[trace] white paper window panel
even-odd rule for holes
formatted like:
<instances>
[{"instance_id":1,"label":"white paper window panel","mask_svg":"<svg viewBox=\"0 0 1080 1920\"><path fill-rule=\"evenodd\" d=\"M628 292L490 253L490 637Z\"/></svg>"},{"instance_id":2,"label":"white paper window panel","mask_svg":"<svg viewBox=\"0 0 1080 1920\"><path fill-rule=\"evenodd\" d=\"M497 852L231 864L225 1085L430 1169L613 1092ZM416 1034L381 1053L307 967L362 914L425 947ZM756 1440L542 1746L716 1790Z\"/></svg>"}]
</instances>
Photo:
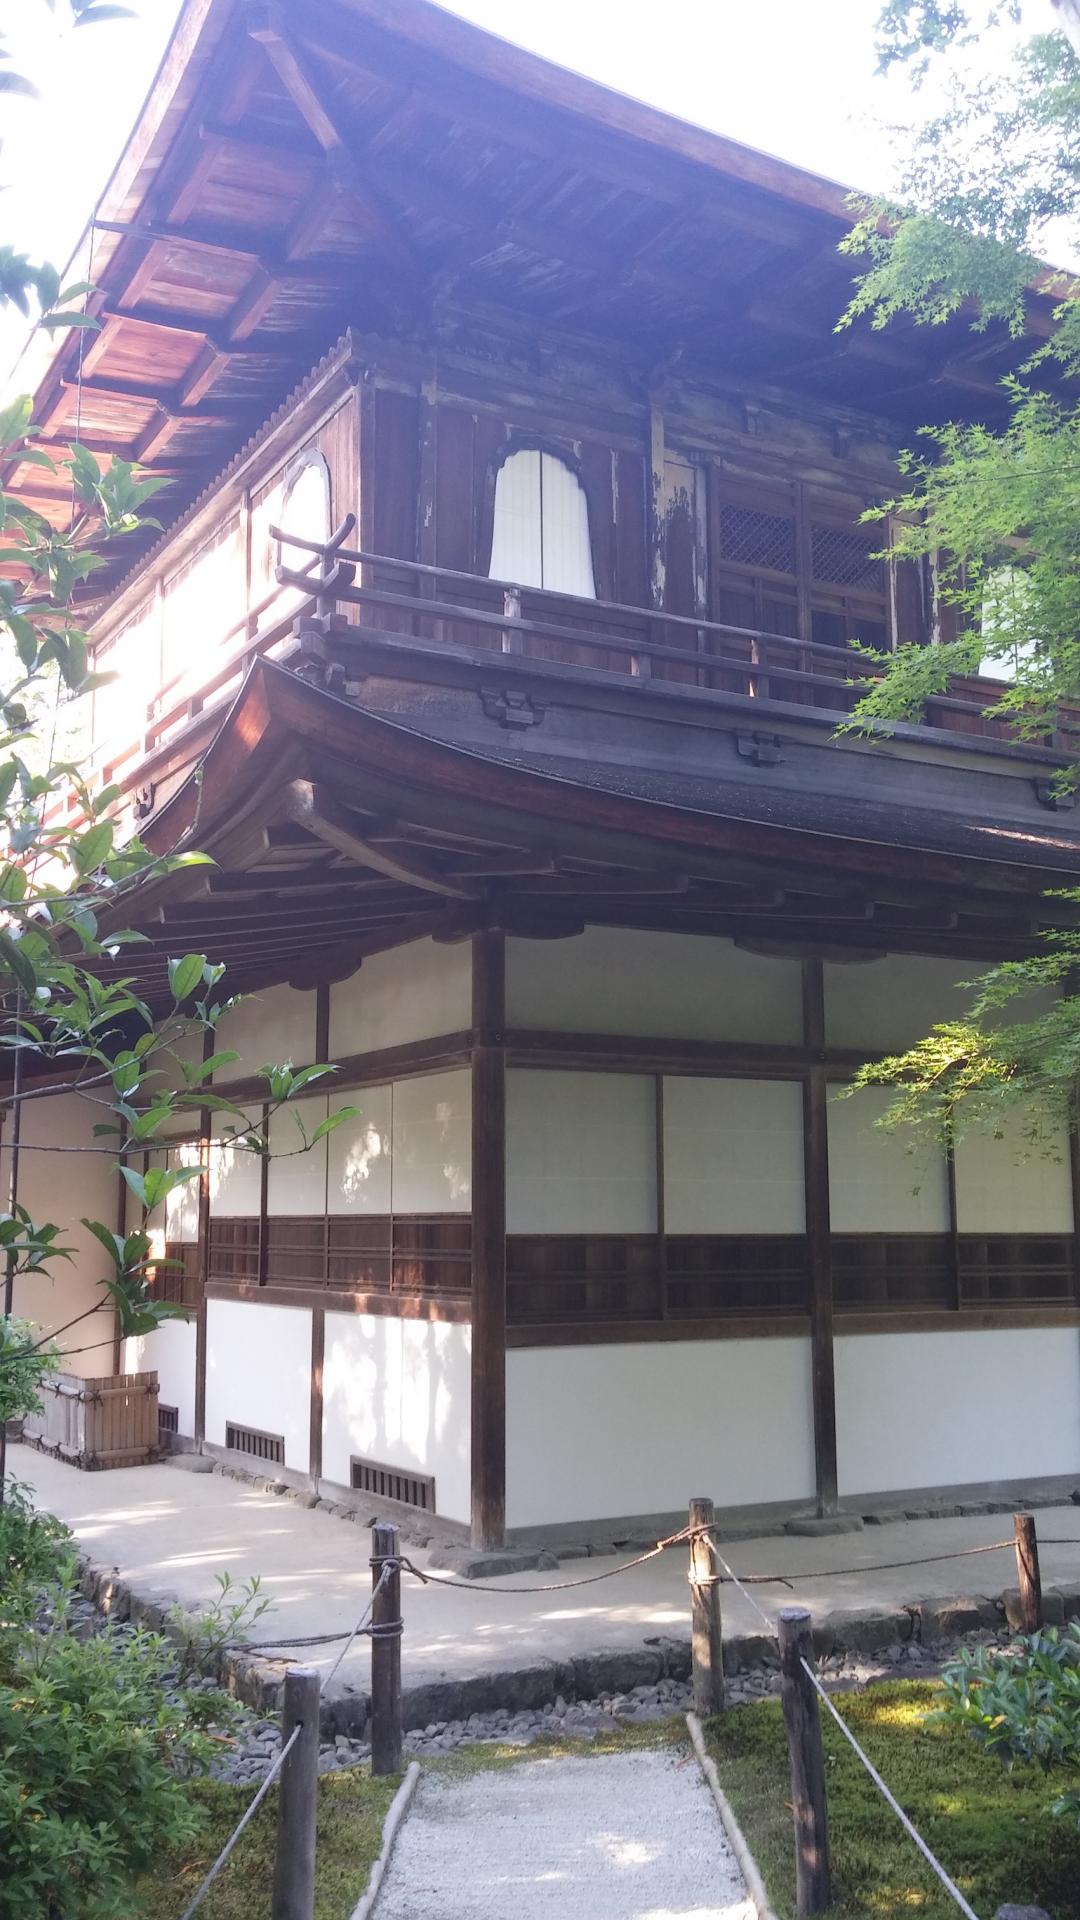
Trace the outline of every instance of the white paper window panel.
<instances>
[{"instance_id":1,"label":"white paper window panel","mask_svg":"<svg viewBox=\"0 0 1080 1920\"><path fill-rule=\"evenodd\" d=\"M656 1231L656 1119L655 1082L650 1076L514 1069L507 1074L507 1226L513 1233L647 1233Z\"/></svg>"},{"instance_id":2,"label":"white paper window panel","mask_svg":"<svg viewBox=\"0 0 1080 1920\"><path fill-rule=\"evenodd\" d=\"M164 682L178 678L172 697L181 697L185 687L201 684L219 653L225 650L228 635L244 615L246 599L245 557L238 516L234 516L190 561L165 582L162 605L163 631L162 649Z\"/></svg>"},{"instance_id":3,"label":"white paper window panel","mask_svg":"<svg viewBox=\"0 0 1080 1920\"><path fill-rule=\"evenodd\" d=\"M115 680L93 692L93 738L95 747L108 746L119 748L139 740L146 726L148 704L162 683L160 617L157 599L153 597L119 633L95 652L93 670L116 674Z\"/></svg>"},{"instance_id":4,"label":"white paper window panel","mask_svg":"<svg viewBox=\"0 0 1080 1920\"><path fill-rule=\"evenodd\" d=\"M507 942L507 1017L509 1026L566 1031L798 1044L802 1037L802 988L799 962L745 953L730 941L700 936L594 927L571 940L556 943L509 938Z\"/></svg>"},{"instance_id":5,"label":"white paper window panel","mask_svg":"<svg viewBox=\"0 0 1080 1920\"><path fill-rule=\"evenodd\" d=\"M471 1077L467 1068L394 1083L393 1089L391 1175L392 1212L399 1213L465 1213L471 1209Z\"/></svg>"},{"instance_id":6,"label":"white paper window panel","mask_svg":"<svg viewBox=\"0 0 1080 1920\"><path fill-rule=\"evenodd\" d=\"M523 449L507 456L496 477L490 577L591 599L596 597L586 495L578 477L562 459L537 449Z\"/></svg>"},{"instance_id":7,"label":"white paper window panel","mask_svg":"<svg viewBox=\"0 0 1080 1920\"><path fill-rule=\"evenodd\" d=\"M284 493L280 516L276 522L283 530L324 544L331 535L330 480L328 468L322 459L305 463ZM296 570L308 564L313 557L302 549L274 541L269 563L274 572L279 564ZM278 618L301 604L307 596L304 589L282 588L273 610L273 618Z\"/></svg>"},{"instance_id":8,"label":"white paper window panel","mask_svg":"<svg viewBox=\"0 0 1080 1920\"><path fill-rule=\"evenodd\" d=\"M211 1122L213 1131L209 1157L209 1194L211 1214L220 1217L249 1217L260 1214L262 1157L258 1152L237 1143L234 1137L244 1124L239 1114L219 1112L212 1115ZM261 1125L261 1111L249 1109L247 1117L254 1128Z\"/></svg>"},{"instance_id":9,"label":"white paper window panel","mask_svg":"<svg viewBox=\"0 0 1080 1920\"><path fill-rule=\"evenodd\" d=\"M664 1169L665 1225L667 1233L802 1233L805 1229L805 1199L802 1089L799 1083L671 1076L664 1079Z\"/></svg>"},{"instance_id":10,"label":"white paper window panel","mask_svg":"<svg viewBox=\"0 0 1080 1920\"><path fill-rule=\"evenodd\" d=\"M332 1059L465 1030L471 1026L471 946L468 941L446 946L427 939L366 959L356 975L331 987L330 1014L330 1051Z\"/></svg>"},{"instance_id":11,"label":"white paper window panel","mask_svg":"<svg viewBox=\"0 0 1080 1920\"><path fill-rule=\"evenodd\" d=\"M200 1182L199 1177L192 1177L166 1194L164 1205L164 1223L166 1239L187 1244L197 1243L199 1236L199 1204ZM168 1152L167 1163L170 1170L187 1170L200 1167L200 1148L198 1142L186 1142Z\"/></svg>"},{"instance_id":12,"label":"white paper window panel","mask_svg":"<svg viewBox=\"0 0 1080 1920\"><path fill-rule=\"evenodd\" d=\"M288 1102L271 1114L269 1129L270 1158L267 1185L267 1209L269 1215L323 1215L326 1208L327 1184L327 1136L310 1148L304 1146L305 1137L309 1140L329 1112L329 1103L325 1096ZM334 1105L348 1104L343 1095Z\"/></svg>"},{"instance_id":13,"label":"white paper window panel","mask_svg":"<svg viewBox=\"0 0 1080 1920\"><path fill-rule=\"evenodd\" d=\"M328 1136L328 1209L330 1213L390 1214L391 1210L391 1175L393 1088L388 1085L355 1089L341 1093L335 1104L359 1107L358 1118L343 1123Z\"/></svg>"},{"instance_id":14,"label":"white paper window panel","mask_svg":"<svg viewBox=\"0 0 1080 1920\"><path fill-rule=\"evenodd\" d=\"M831 1090L828 1106L828 1135L831 1225L834 1232L944 1232L950 1229L947 1165L943 1154L930 1143L914 1139L909 1130L902 1134L886 1133L876 1125L893 1098L888 1088L868 1088L843 1098Z\"/></svg>"},{"instance_id":15,"label":"white paper window panel","mask_svg":"<svg viewBox=\"0 0 1080 1920\"><path fill-rule=\"evenodd\" d=\"M295 1066L312 1064L315 1059L316 993L280 985L243 997L237 1006L225 1012L215 1027L214 1051L235 1050L241 1058L216 1070L214 1079L222 1083L255 1074L264 1065L280 1065L290 1062Z\"/></svg>"},{"instance_id":16,"label":"white paper window panel","mask_svg":"<svg viewBox=\"0 0 1080 1920\"><path fill-rule=\"evenodd\" d=\"M1001 1115L1002 1138L997 1139L990 1130L962 1134L956 1149L957 1220L960 1232L1025 1233L1068 1233L1074 1229L1068 1142L1062 1137L1056 1144L1057 1159L1047 1158L1040 1152L1031 1153L1023 1138L1023 1115L1015 1113Z\"/></svg>"}]
</instances>

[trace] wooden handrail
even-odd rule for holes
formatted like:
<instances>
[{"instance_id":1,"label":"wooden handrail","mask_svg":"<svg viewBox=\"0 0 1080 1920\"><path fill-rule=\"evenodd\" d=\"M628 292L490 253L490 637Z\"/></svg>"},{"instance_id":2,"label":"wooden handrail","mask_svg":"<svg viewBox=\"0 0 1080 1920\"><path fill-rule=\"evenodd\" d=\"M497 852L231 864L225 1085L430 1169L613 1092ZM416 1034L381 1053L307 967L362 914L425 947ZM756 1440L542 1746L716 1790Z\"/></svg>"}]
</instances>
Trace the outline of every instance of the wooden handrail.
<instances>
[{"instance_id":1,"label":"wooden handrail","mask_svg":"<svg viewBox=\"0 0 1080 1920\"><path fill-rule=\"evenodd\" d=\"M858 655L759 631L631 609L639 618L664 619L731 641L748 644L751 652L730 651L700 652L618 632L606 632L532 619L510 610L521 599L517 590L502 612L395 592L391 589L352 585L339 588L334 598L348 604L392 609L422 620L437 620L446 625L486 629L500 633L503 651L523 655L522 639L629 656L629 676L639 675L641 656L651 664L688 666L710 681L718 674L742 675L749 691L765 696L774 682L812 694L828 692L836 697L838 711L848 712L875 677L871 666L860 676ZM935 714L979 714L977 699L953 693L928 695L927 710ZM782 664L770 655L778 642L821 661L818 669ZM352 639L402 638L400 634L358 626ZM302 586L306 575L282 568L278 575L284 584ZM607 604L582 600L580 604L592 608ZM475 586L479 577L459 575Z\"/></svg>"}]
</instances>

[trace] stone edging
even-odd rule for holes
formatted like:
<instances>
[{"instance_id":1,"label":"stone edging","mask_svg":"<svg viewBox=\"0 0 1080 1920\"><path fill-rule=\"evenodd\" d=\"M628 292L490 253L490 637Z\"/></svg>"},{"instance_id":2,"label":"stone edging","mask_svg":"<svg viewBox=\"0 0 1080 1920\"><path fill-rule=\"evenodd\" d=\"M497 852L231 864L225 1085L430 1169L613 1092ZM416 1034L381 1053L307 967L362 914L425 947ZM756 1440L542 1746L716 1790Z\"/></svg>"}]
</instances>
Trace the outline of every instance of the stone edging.
<instances>
[{"instance_id":1,"label":"stone edging","mask_svg":"<svg viewBox=\"0 0 1080 1920\"><path fill-rule=\"evenodd\" d=\"M414 1760L408 1766L383 1823L380 1852L372 1866L367 1888L354 1909L349 1920L368 1920L374 1909L390 1860L399 1830L410 1807L420 1776L421 1769L418 1761Z\"/></svg>"},{"instance_id":2,"label":"stone edging","mask_svg":"<svg viewBox=\"0 0 1080 1920\"><path fill-rule=\"evenodd\" d=\"M720 1783L715 1763L706 1750L701 1725L697 1715L691 1711L686 1714L686 1723L703 1776L711 1792L728 1839L745 1881L748 1895L758 1920L777 1920L769 1906L766 1891L758 1868L742 1830Z\"/></svg>"},{"instance_id":3,"label":"stone edging","mask_svg":"<svg viewBox=\"0 0 1080 1920\"><path fill-rule=\"evenodd\" d=\"M667 1679L686 1680L690 1674L690 1640L656 1636L633 1646L603 1649L563 1659L541 1658L522 1668L424 1680L403 1689L404 1729L421 1729L434 1722L460 1720L499 1709L534 1710L553 1705L560 1696L568 1701L589 1700ZM876 1608L835 1610L814 1623L814 1647L819 1661L836 1652L871 1652L914 1640L925 1643L1018 1623L1015 1594L1007 1592L995 1599L977 1595ZM101 1568L85 1555L79 1561L81 1591L107 1615L167 1632L167 1615L177 1596L140 1594L114 1569ZM295 1660L285 1640L280 1655L268 1656L252 1648L237 1647L225 1656L220 1681L239 1699L268 1718L279 1710L284 1673ZM361 1739L369 1723L370 1701L368 1691L346 1683L321 1699L320 1718L322 1733ZM763 1632L726 1636L723 1645L724 1668L730 1673L777 1660L775 1641ZM1080 1589L1046 1588L1043 1595L1046 1625L1058 1625L1080 1614Z\"/></svg>"}]
</instances>

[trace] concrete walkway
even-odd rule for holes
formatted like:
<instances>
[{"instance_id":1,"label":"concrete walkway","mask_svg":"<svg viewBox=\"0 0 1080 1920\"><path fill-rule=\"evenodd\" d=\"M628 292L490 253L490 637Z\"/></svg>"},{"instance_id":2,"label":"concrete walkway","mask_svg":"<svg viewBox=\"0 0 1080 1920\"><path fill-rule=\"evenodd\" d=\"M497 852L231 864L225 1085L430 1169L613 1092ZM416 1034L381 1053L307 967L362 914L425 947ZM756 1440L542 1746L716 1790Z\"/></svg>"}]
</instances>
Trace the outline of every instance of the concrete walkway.
<instances>
[{"instance_id":1,"label":"concrete walkway","mask_svg":"<svg viewBox=\"0 0 1080 1920\"><path fill-rule=\"evenodd\" d=\"M398 1841L377 1907L378 1920L585 1920L752 1920L752 1908L710 1795L692 1758L646 1749L616 1755L529 1761L456 1779L425 1774Z\"/></svg>"},{"instance_id":2,"label":"concrete walkway","mask_svg":"<svg viewBox=\"0 0 1080 1920\"><path fill-rule=\"evenodd\" d=\"M275 1607L256 1629L259 1640L273 1633L307 1635L346 1630L355 1623L370 1590L369 1533L347 1522L216 1474L191 1474L167 1465L86 1474L21 1446L9 1450L10 1471L35 1487L39 1503L64 1518L97 1565L115 1568L140 1596L205 1605L216 1597L215 1576L225 1568L238 1580L259 1573ZM517 1590L606 1571L619 1563L606 1557L563 1562L559 1572L505 1576L495 1592L403 1580L405 1686L527 1668L689 1638L686 1556L678 1549L616 1578L556 1593ZM969 1594L995 1596L1016 1583L1012 1551L886 1572L871 1571L878 1562L911 1560L1011 1538L1011 1518L1003 1514L889 1524L825 1538L779 1537L732 1543L723 1550L736 1571L785 1572L795 1588L765 1587L755 1591L768 1612L797 1598L819 1619L836 1609L903 1607L904 1603ZM1068 1506L1041 1510L1037 1517L1040 1539L1062 1536L1076 1545L1041 1548L1043 1582L1080 1592L1080 1510ZM742 1595L723 1587L724 1635L758 1633L761 1624ZM343 1683L366 1689L368 1647L358 1642L341 1669ZM335 1657L335 1647L305 1649L302 1658L325 1670ZM427 1554L412 1548L409 1555L423 1568ZM831 1568L847 1568L840 1577L825 1577Z\"/></svg>"}]
</instances>

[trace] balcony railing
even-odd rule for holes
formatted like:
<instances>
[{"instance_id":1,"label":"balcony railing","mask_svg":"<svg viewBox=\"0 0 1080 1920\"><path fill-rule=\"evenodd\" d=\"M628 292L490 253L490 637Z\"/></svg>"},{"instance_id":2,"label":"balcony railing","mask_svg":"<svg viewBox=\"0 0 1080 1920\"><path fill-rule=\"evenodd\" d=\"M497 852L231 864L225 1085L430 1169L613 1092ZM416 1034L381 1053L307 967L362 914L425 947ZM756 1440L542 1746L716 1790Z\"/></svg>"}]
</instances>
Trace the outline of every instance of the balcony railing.
<instances>
[{"instance_id":1,"label":"balcony railing","mask_svg":"<svg viewBox=\"0 0 1080 1920\"><path fill-rule=\"evenodd\" d=\"M848 649L656 609L577 597L346 547L342 539L325 546L273 529L274 537L310 556L305 565L277 570L281 584L300 590L318 573L323 605L332 600L339 614L348 607L357 639L413 654L446 653L483 660L492 654L609 677L677 686L709 696L731 695L817 710L839 721L850 715L872 682L872 670ZM952 681L948 691L927 698L923 724L936 730L1007 741L1017 738L1008 720L985 712L1008 689L1004 681L972 676ZM1053 756L1080 751L1080 713L1060 730L1028 745Z\"/></svg>"}]
</instances>

